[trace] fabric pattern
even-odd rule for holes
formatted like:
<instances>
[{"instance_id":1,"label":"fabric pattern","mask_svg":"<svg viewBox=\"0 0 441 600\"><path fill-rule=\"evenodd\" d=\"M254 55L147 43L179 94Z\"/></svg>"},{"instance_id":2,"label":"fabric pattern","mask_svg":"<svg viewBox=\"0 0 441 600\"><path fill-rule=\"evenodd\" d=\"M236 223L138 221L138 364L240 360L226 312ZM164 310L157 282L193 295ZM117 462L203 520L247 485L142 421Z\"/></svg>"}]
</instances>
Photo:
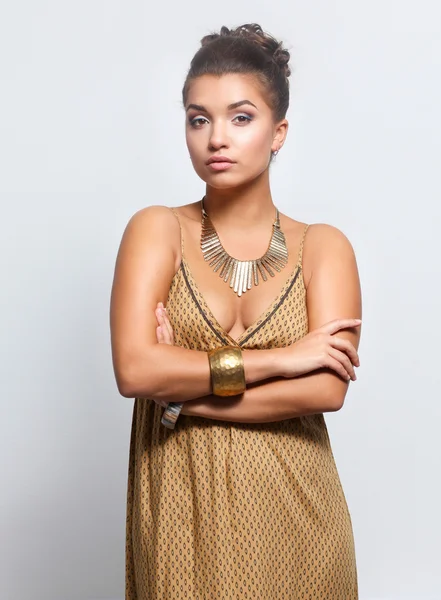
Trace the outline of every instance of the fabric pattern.
<instances>
[{"instance_id":1,"label":"fabric pattern","mask_svg":"<svg viewBox=\"0 0 441 600\"><path fill-rule=\"evenodd\" d=\"M129 457L126 536L126 600L358 600L357 572L351 519L335 462L323 414L269 423L239 423L209 419L181 414L173 431L160 424L163 408L149 398L135 398L133 412ZM166 306L177 346L205 351L225 344L238 345L244 349L280 347L293 344L309 331L302 266L303 244L307 230L305 226L297 262L278 295L264 313L235 341L215 319L198 288L186 261L181 227L182 262L171 283Z\"/></svg>"}]
</instances>

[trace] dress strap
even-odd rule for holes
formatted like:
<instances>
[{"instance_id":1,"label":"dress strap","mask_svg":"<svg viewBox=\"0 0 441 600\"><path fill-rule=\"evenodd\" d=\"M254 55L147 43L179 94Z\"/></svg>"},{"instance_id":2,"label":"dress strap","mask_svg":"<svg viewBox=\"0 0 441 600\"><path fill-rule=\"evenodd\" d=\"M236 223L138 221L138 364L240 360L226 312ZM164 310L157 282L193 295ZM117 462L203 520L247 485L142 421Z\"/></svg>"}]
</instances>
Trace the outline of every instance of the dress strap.
<instances>
[{"instance_id":1,"label":"dress strap","mask_svg":"<svg viewBox=\"0 0 441 600\"><path fill-rule=\"evenodd\" d=\"M181 247L181 254L183 258L184 256L184 245L183 232L181 222L179 217L174 207L169 207L177 219L179 224L180 229Z\"/></svg>"},{"instance_id":2,"label":"dress strap","mask_svg":"<svg viewBox=\"0 0 441 600\"><path fill-rule=\"evenodd\" d=\"M302 267L303 257L303 250L306 233L310 225L308 224L307 224L303 232L303 234L301 240L298 258L297 264L301 267Z\"/></svg>"}]
</instances>

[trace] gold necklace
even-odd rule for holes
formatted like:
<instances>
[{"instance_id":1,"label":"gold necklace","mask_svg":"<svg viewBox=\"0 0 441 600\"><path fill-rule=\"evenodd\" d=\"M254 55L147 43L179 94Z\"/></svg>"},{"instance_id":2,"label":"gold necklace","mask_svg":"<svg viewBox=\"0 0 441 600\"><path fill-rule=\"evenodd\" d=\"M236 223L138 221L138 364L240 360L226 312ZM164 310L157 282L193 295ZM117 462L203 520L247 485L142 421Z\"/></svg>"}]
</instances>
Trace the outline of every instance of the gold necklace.
<instances>
[{"instance_id":1,"label":"gold necklace","mask_svg":"<svg viewBox=\"0 0 441 600\"><path fill-rule=\"evenodd\" d=\"M235 258L228 254L222 245L214 226L204 208L204 196L201 201L202 205L202 216L201 247L205 261L209 261L215 273L221 268L219 275L226 282L230 279L230 286L239 297L252 287L252 282L256 287L259 283L258 276L259 271L263 280L267 281L266 269L272 278L275 274L273 268L279 272L288 263L288 251L284 234L280 227L279 211L276 206L276 219L273 225L272 236L267 250L263 256L257 259L243 261Z\"/></svg>"}]
</instances>

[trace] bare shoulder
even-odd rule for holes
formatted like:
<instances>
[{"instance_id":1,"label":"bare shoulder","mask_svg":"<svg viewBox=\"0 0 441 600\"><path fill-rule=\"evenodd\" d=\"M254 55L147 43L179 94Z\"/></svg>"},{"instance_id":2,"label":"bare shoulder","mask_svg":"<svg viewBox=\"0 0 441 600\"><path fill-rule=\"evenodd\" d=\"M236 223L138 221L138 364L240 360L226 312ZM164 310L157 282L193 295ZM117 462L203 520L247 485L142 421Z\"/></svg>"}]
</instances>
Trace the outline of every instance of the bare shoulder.
<instances>
[{"instance_id":1,"label":"bare shoulder","mask_svg":"<svg viewBox=\"0 0 441 600\"><path fill-rule=\"evenodd\" d=\"M166 240L175 258L175 264L179 255L180 241L180 229L178 220L169 207L162 205L151 205L141 209L134 213L127 223L123 236L123 242L128 238L140 247L147 245L153 240Z\"/></svg>"},{"instance_id":2,"label":"bare shoulder","mask_svg":"<svg viewBox=\"0 0 441 600\"><path fill-rule=\"evenodd\" d=\"M309 224L305 237L303 256L303 268L306 288L308 286L312 276L319 268L329 266L332 262L337 268L343 264L354 263L356 261L353 247L350 241L343 231L333 225L324 223Z\"/></svg>"},{"instance_id":3,"label":"bare shoulder","mask_svg":"<svg viewBox=\"0 0 441 600\"><path fill-rule=\"evenodd\" d=\"M177 219L169 207L162 205L151 205L138 210L128 221L128 226L137 228L139 227L157 225L171 226L175 223L178 225Z\"/></svg>"},{"instance_id":4,"label":"bare shoulder","mask_svg":"<svg viewBox=\"0 0 441 600\"><path fill-rule=\"evenodd\" d=\"M348 251L353 251L352 245L344 232L331 224L320 223L309 224L307 236L309 239L309 245L312 246L318 250L323 249L327 244L331 244L331 246L336 246L344 248Z\"/></svg>"}]
</instances>

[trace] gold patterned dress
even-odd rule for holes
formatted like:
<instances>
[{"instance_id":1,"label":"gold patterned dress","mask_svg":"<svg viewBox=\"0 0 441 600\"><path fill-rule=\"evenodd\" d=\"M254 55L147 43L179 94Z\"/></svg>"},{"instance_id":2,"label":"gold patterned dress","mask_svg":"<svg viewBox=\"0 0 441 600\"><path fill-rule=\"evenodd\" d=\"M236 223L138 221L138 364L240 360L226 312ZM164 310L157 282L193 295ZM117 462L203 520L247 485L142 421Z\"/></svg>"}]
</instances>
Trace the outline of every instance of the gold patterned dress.
<instances>
[{"instance_id":1,"label":"gold patterned dress","mask_svg":"<svg viewBox=\"0 0 441 600\"><path fill-rule=\"evenodd\" d=\"M357 572L351 519L334 459L323 414L268 423L236 423L180 414L174 430L161 425L163 408L151 399L135 398L133 412L129 457L126 534L126 600L358 600ZM292 344L308 333L306 294L302 270L302 252L307 226L304 231L297 263L278 295L264 313L234 341L217 322L196 285L185 258L181 228L182 262L171 283L166 306L177 346L204 351L227 344L247 349L268 349Z\"/></svg>"}]
</instances>

